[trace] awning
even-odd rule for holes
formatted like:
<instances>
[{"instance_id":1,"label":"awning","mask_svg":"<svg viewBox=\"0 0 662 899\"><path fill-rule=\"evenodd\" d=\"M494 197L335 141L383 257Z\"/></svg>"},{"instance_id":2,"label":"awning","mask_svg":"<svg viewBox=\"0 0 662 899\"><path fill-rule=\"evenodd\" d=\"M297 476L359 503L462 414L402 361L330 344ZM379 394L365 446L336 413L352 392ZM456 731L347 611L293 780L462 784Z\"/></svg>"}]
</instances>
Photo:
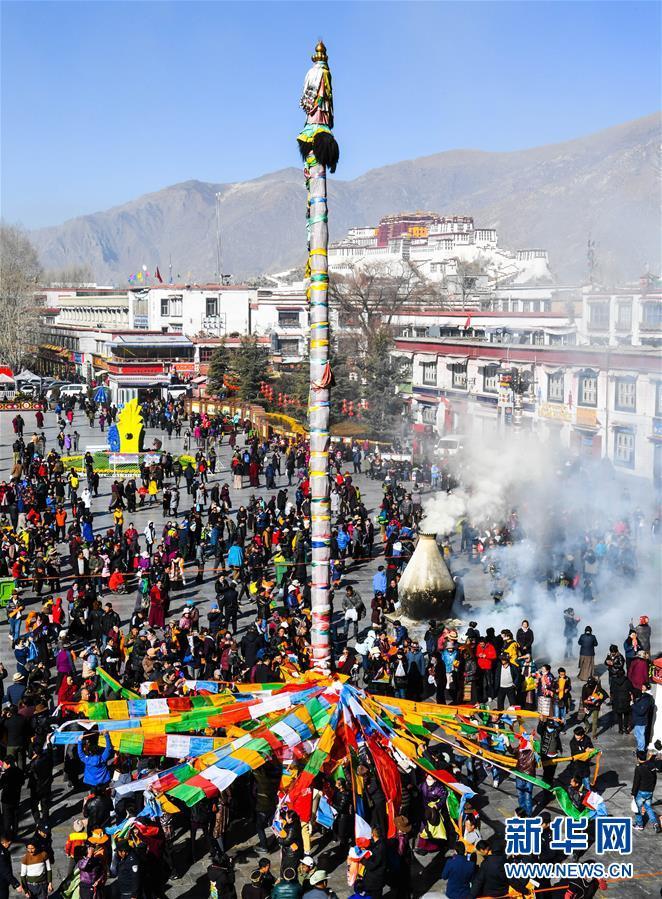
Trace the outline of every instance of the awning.
<instances>
[{"instance_id":1,"label":"awning","mask_svg":"<svg viewBox=\"0 0 662 899\"><path fill-rule=\"evenodd\" d=\"M496 370L502 368L502 362L498 360L478 359L477 362L479 371L484 371L488 369L494 369Z\"/></svg>"},{"instance_id":2,"label":"awning","mask_svg":"<svg viewBox=\"0 0 662 899\"><path fill-rule=\"evenodd\" d=\"M42 378L29 370L25 369L15 376L15 381L41 382Z\"/></svg>"},{"instance_id":3,"label":"awning","mask_svg":"<svg viewBox=\"0 0 662 899\"><path fill-rule=\"evenodd\" d=\"M117 375L110 373L110 380L119 387L152 387L168 385L171 383L169 376L159 376Z\"/></svg>"},{"instance_id":4,"label":"awning","mask_svg":"<svg viewBox=\"0 0 662 899\"><path fill-rule=\"evenodd\" d=\"M190 382L193 384L199 384L203 383L207 381L207 376L205 375L201 375L196 377Z\"/></svg>"},{"instance_id":5,"label":"awning","mask_svg":"<svg viewBox=\"0 0 662 899\"><path fill-rule=\"evenodd\" d=\"M440 357L434 354L416 354L415 359L420 363L436 363Z\"/></svg>"}]
</instances>

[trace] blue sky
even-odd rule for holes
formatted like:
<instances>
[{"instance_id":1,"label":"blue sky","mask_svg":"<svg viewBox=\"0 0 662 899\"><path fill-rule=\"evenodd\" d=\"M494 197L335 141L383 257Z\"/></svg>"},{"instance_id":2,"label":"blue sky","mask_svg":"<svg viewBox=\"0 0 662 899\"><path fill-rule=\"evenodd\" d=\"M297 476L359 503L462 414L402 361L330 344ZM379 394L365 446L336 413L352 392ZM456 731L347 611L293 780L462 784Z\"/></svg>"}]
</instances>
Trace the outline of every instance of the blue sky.
<instances>
[{"instance_id":1,"label":"blue sky","mask_svg":"<svg viewBox=\"0 0 662 899\"><path fill-rule=\"evenodd\" d=\"M461 2L271 3L253 2L2 2L2 216L30 227L56 223L79 214L100 210L185 179L233 182L299 163L294 139L303 119L297 103L310 54L320 35L327 42L334 81L336 129L342 155L337 177L350 179L376 166L458 147L509 150L567 139L653 112L660 107L660 5L646 2Z\"/></svg>"}]
</instances>

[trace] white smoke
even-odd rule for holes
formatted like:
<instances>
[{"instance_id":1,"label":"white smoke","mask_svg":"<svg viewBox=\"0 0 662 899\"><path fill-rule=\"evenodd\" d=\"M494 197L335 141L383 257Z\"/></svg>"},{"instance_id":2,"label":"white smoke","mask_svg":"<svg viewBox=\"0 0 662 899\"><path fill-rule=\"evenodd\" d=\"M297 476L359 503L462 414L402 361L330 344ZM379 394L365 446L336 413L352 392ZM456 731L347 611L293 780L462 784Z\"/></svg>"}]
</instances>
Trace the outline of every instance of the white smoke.
<instances>
[{"instance_id":1,"label":"white smoke","mask_svg":"<svg viewBox=\"0 0 662 899\"><path fill-rule=\"evenodd\" d=\"M602 661L612 642L621 648L632 618L636 624L641 613L650 615L652 627L661 623L659 580L659 547L650 540L650 525L656 513L654 490L634 480L619 478L609 463L590 460L579 464L554 444L542 443L530 434L501 436L489 445L469 442L458 467L460 485L450 494L440 492L425 503L422 530L444 535L453 533L463 517L482 534L515 517L524 536L524 540L489 551L505 593L500 605L481 602L472 613L483 633L486 627L516 629L524 617L530 621L536 635L535 655L557 661L564 657L563 610L571 606L580 620L578 634L590 623L599 642L596 661ZM547 575L557 576L572 556L579 571L584 540L607 533L613 536L620 522L627 522L632 531L637 530L635 573L624 573L604 561L593 586L594 603L584 598L582 587L547 589ZM638 508L645 526L636 529L634 512ZM453 570L464 568L464 560L455 558ZM471 591L467 589L466 601L471 604ZM575 638L574 655L578 652Z\"/></svg>"},{"instance_id":2,"label":"white smoke","mask_svg":"<svg viewBox=\"0 0 662 899\"><path fill-rule=\"evenodd\" d=\"M461 490L453 493L440 492L425 502L424 508L424 517L421 524L421 530L425 533L448 534L454 530L459 520L463 517L467 510L466 496Z\"/></svg>"}]
</instances>

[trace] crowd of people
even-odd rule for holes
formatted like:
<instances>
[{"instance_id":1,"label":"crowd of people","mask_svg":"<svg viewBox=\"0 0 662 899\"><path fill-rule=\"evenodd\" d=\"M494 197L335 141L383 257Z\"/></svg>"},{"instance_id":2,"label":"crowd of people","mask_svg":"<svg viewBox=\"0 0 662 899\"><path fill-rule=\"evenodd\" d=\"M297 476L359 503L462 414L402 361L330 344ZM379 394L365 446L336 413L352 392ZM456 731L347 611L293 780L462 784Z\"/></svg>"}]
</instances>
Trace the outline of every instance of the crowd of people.
<instances>
[{"instance_id":1,"label":"crowd of people","mask_svg":"<svg viewBox=\"0 0 662 899\"><path fill-rule=\"evenodd\" d=\"M32 439L24 441L24 421L14 422L13 468L0 485L0 576L14 581L6 608L8 641L13 663L0 665L0 809L0 899L12 886L37 899L59 889L60 896L99 899L111 888L123 899L160 897L201 856L200 833L209 862L203 893L219 899L327 899L332 868L347 863L348 892L379 899L390 884L391 895L413 896L413 874L426 854L449 853L440 873L449 899L507 895L505 847L499 836L487 839L484 803L467 804L459 822L448 817L446 787L433 777L402 772L402 803L389 837L384 792L370 758L360 759L371 837L355 841L355 798L345 779L327 783L323 795L331 813L310 825L290 809L272 832L282 771L277 759L190 808L174 801L159 806L148 793L119 794L116 787L176 761L122 755L93 729L74 745L52 745L53 727L84 716L82 704L116 700L125 689L149 698L182 696L191 680L265 684L288 680L311 668L308 446L303 438L263 438L235 416L186 418L181 404L159 400L146 405L142 413L149 426L184 438L185 452L164 451L132 477L111 479L110 496L102 488L93 455L82 448L81 466L63 465L64 435L74 448L76 411L103 428L116 417L116 409L82 400L80 407L56 405L56 446L47 447L41 418ZM398 619L400 576L413 552L422 512L422 492L411 471L388 469L377 508L369 508L361 491L362 464L370 449L357 443L333 451L330 484L332 519L333 671L370 693L441 704L539 712L535 733L515 746L504 745L497 729L480 731L484 749L511 754L520 817L539 811L549 829L548 790L534 796L532 784L516 772L562 782L577 810L595 789L593 762L584 758L599 733L615 726L637 753L632 782L636 829L661 829L652 802L661 753L649 750L654 666L650 621L645 614L624 625L623 646L610 645L604 661L606 683L597 674L601 634L585 624L582 634L572 606L565 611L566 667L539 662L545 642L524 619L500 630L480 627L480 615L463 628L432 619L418 636ZM436 753L437 764L479 792L485 781L497 789L509 775L494 763L445 751ZM65 779L71 830L64 848L68 861L65 879L56 884L52 821L56 777ZM246 883L239 883L231 850L256 835L260 858ZM608 560L610 544L629 539L624 531L602 551L598 538L585 549L581 572L567 572L567 590L580 589L593 553ZM475 553L478 536L467 521L456 538L443 541L443 554ZM493 545L519 539L513 517L492 538ZM15 872L10 849L20 839L26 849ZM213 598L206 609L197 591L213 583ZM151 518L139 529L133 519L143 507ZM111 526L99 529L98 518L110 511ZM591 885L579 884L571 896L584 896ZM477 553L489 567L485 545Z\"/></svg>"}]
</instances>

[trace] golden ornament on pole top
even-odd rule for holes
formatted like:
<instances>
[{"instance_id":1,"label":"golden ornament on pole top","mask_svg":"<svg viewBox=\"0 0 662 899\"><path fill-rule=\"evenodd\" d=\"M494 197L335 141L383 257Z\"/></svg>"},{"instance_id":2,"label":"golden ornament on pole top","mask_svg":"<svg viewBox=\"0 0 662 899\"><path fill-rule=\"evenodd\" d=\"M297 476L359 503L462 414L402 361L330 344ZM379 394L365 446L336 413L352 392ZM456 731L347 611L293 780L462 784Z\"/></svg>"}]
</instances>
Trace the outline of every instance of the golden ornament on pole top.
<instances>
[{"instance_id":1,"label":"golden ornament on pole top","mask_svg":"<svg viewBox=\"0 0 662 899\"><path fill-rule=\"evenodd\" d=\"M314 62L320 61L327 62L328 59L327 52L324 42L320 40L317 44L315 48L315 52L310 59Z\"/></svg>"}]
</instances>

